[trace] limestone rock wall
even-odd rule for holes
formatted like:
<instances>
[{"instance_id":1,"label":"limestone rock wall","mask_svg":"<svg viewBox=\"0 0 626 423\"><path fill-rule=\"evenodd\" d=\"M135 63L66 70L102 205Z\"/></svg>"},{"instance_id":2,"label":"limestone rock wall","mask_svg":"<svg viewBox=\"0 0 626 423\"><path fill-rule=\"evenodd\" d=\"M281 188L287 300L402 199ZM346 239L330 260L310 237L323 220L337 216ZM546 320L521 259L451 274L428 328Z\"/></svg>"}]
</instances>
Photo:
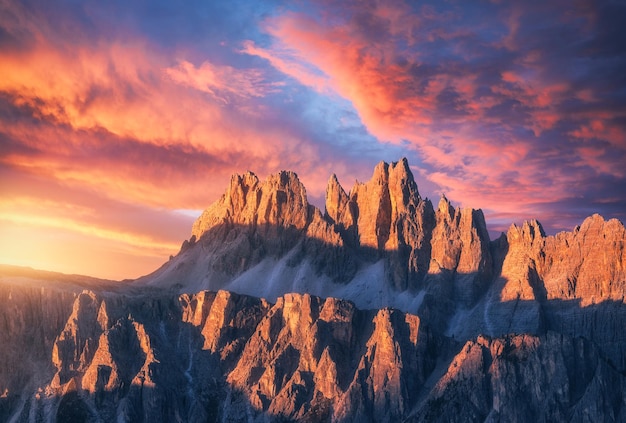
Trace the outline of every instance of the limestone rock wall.
<instances>
[{"instance_id":1,"label":"limestone rock wall","mask_svg":"<svg viewBox=\"0 0 626 423\"><path fill-rule=\"evenodd\" d=\"M154 273L127 285L85 279L14 275L6 282L0 269L0 421L10 421L306 421L625 421L624 376L626 372L626 278L625 229L621 222L593 215L572 231L547 237L537 220L513 226L497 240L490 241L482 211L455 207L443 196L436 207L421 197L406 159L377 165L371 179L346 192L334 175L329 179L324 212L308 203L305 189L294 172L280 172L260 181L254 174L234 175L225 194L199 217L179 254ZM270 301L243 294L269 285ZM350 299L366 304L383 305L377 310L359 309ZM233 285L239 293L223 290Z\"/></svg>"},{"instance_id":2,"label":"limestone rock wall","mask_svg":"<svg viewBox=\"0 0 626 423\"><path fill-rule=\"evenodd\" d=\"M600 357L599 352L593 344L581 338L572 338L551 332L543 336L517 335L494 339L483 337L467 342L454 358L445 373L408 421L461 422L505 421L510 422L549 421L623 421L626 416L626 396L623 386L626 379Z\"/></svg>"},{"instance_id":3,"label":"limestone rock wall","mask_svg":"<svg viewBox=\"0 0 626 423\"><path fill-rule=\"evenodd\" d=\"M391 309L361 310L348 301L332 298L325 299L305 294L287 294L272 305L265 300L222 291L180 295L160 293L116 293L85 290L76 294L63 327L45 327L46 338L56 340L43 348L51 371L41 375L39 366L24 370L24 375L37 383L12 387L10 394L0 397L3 419L19 422L92 421L283 421L386 422L401 421L564 421L577 420L623 421L626 402L624 377L594 344L582 338L549 332L542 336L512 335L496 338L481 336L462 345L435 332L417 316ZM14 342L25 344L28 334L22 331L15 333ZM7 373L2 373L0 383L7 386Z\"/></svg>"}]
</instances>

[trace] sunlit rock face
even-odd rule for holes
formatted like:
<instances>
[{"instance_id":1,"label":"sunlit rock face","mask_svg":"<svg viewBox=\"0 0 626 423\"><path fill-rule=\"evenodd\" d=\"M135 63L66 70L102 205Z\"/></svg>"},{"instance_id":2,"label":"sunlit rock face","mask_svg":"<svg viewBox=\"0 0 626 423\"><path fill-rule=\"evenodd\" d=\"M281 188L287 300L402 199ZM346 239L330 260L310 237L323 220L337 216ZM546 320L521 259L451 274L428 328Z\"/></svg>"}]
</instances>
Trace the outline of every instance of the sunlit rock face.
<instances>
[{"instance_id":1,"label":"sunlit rock face","mask_svg":"<svg viewBox=\"0 0 626 423\"><path fill-rule=\"evenodd\" d=\"M265 422L270 421L394 422L399 421L626 421L624 376L626 372L626 286L625 229L621 222L593 215L572 231L547 237L537 220L513 226L496 240L490 240L481 210L455 207L444 195L436 205L421 197L406 159L394 163L379 163L370 180L345 191L333 174L328 182L324 212L308 203L305 188L294 172L279 172L261 181L252 173L234 176L224 195L195 222L190 239L184 242L179 253L154 273L132 282L121 283L0 267L0 421L28 422L81 421Z\"/></svg>"},{"instance_id":2,"label":"sunlit rock face","mask_svg":"<svg viewBox=\"0 0 626 423\"><path fill-rule=\"evenodd\" d=\"M425 317L433 329L467 339L483 333L495 336L512 332L540 334L549 329L575 334L582 333L606 346L625 340L619 328L624 321L622 309L625 288L624 253L625 227L616 220L605 221L599 216L592 216L572 232L546 237L540 223L535 220L512 226L499 240L490 241L482 210L456 207L443 195L435 209L430 200L422 198L407 161L403 159L395 163L379 163L368 182L357 182L349 192L345 190L334 175L329 178L324 213L308 203L305 190L294 172L281 172L261 182L251 173L234 177L224 196L204 213L194 225L191 241L185 243L181 253L154 274L141 281L154 286L171 286L173 280L185 291L225 289L275 300L286 293L295 292L338 297L354 301L361 308L390 306ZM624 355L613 345L612 359L624 364ZM618 312L605 313L607 307L619 308Z\"/></svg>"},{"instance_id":3,"label":"sunlit rock face","mask_svg":"<svg viewBox=\"0 0 626 423\"><path fill-rule=\"evenodd\" d=\"M68 319L59 328L45 327L46 338L58 331L51 346L40 345L29 363L33 368L22 365L22 374L29 383L7 385L6 372L0 382L6 390L0 401L4 421L212 421L334 421L338 422L421 421L585 421L622 421L626 410L625 378L594 344L583 338L548 332L543 336L512 335L496 338L481 336L462 344L435 332L417 316L392 309L360 310L349 301L288 293L273 304L262 299L222 291L180 295L149 292L137 294L85 291L73 293L74 302L60 304ZM36 311L38 304L24 303L25 315ZM13 342L23 342L25 335L18 331Z\"/></svg>"},{"instance_id":4,"label":"sunlit rock face","mask_svg":"<svg viewBox=\"0 0 626 423\"><path fill-rule=\"evenodd\" d=\"M361 307L370 306L345 290L339 294L337 284L358 285L367 268L380 262L385 273L377 280L389 294L384 304L415 312L418 304L411 308L394 300L395 292L405 292L413 298L418 291L428 288L429 294L472 306L484 292L492 274L492 261L484 218L480 210L456 209L444 198L436 212L429 199L422 199L406 158L391 164L383 162L377 165L370 180L364 183L357 182L348 194L332 174L327 187L324 213L308 203L305 189L294 172L281 172L261 181L253 174L234 175L224 195L204 212L193 225L191 240L184 243L180 253L162 268L141 281L154 286L170 286L174 278L183 290L226 289L248 294L265 296L273 300L284 293L293 292L336 295L354 301ZM278 288L264 292L251 284L241 284L236 280L251 269L256 273L270 261L282 261L305 281L300 288L289 271L273 275L272 282Z\"/></svg>"},{"instance_id":5,"label":"sunlit rock face","mask_svg":"<svg viewBox=\"0 0 626 423\"><path fill-rule=\"evenodd\" d=\"M290 419L315 421L319 418L336 421L395 421L407 413L426 377L434 369L436 344L428 329L421 325L418 317L387 309L376 312L367 312L356 309L352 303L331 298L325 300L305 294L288 294L277 302L259 324L255 333L248 342L237 365L227 378L235 394L225 408L235 421L240 414L241 401L250 401L256 410L263 410L274 416L280 416Z\"/></svg>"},{"instance_id":6,"label":"sunlit rock face","mask_svg":"<svg viewBox=\"0 0 626 423\"><path fill-rule=\"evenodd\" d=\"M539 333L547 329L569 334L585 336L599 344L611 361L621 369L626 369L626 334L623 330L626 324L626 309L624 302L626 291L626 257L625 252L626 232L622 223L614 219L606 221L599 215L593 215L572 231L546 237L538 221L527 222L521 227L512 226L507 233L508 252L505 258L500 279L507 281L501 292L500 302L493 310L505 304L515 308L504 321L510 322L510 331Z\"/></svg>"},{"instance_id":7,"label":"sunlit rock face","mask_svg":"<svg viewBox=\"0 0 626 423\"><path fill-rule=\"evenodd\" d=\"M271 235L276 235L276 231L283 228L304 229L309 222L309 206L306 195L306 190L295 173L283 171L272 175L261 183L253 173L249 172L243 175L234 175L226 192L220 199L203 213L194 224L192 230L192 235L199 239L204 233L212 228L223 224L249 226L258 226L262 234Z\"/></svg>"},{"instance_id":8,"label":"sunlit rock face","mask_svg":"<svg viewBox=\"0 0 626 423\"><path fill-rule=\"evenodd\" d=\"M551 332L539 337L524 335L513 335L495 339L479 336L476 340L468 341L454 358L445 372L409 421L456 422L497 421L518 422L541 421L623 421L626 417L626 394L624 388L625 378L603 359L594 344L582 338L572 338Z\"/></svg>"}]
</instances>

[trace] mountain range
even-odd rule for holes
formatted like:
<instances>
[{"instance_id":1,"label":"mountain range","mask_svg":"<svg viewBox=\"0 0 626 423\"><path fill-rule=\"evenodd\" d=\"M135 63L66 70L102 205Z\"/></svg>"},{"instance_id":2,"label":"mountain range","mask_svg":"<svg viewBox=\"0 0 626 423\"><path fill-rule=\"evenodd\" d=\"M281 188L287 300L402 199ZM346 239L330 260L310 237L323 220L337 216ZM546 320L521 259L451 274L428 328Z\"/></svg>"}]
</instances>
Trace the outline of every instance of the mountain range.
<instances>
[{"instance_id":1,"label":"mountain range","mask_svg":"<svg viewBox=\"0 0 626 423\"><path fill-rule=\"evenodd\" d=\"M261 180L251 172L233 176L223 196L200 215L178 253L153 273L132 281L117 282L4 266L0 267L0 422L206 421L459 422L538 421L571 422L626 421L626 278L625 229L623 223L593 214L572 231L547 236L538 220L524 222L491 241L482 210L455 208L444 195L436 205L421 196L407 160L377 165L370 180L346 191L333 174L328 181L324 211L309 203L304 185L293 172L283 171Z\"/></svg>"}]
</instances>

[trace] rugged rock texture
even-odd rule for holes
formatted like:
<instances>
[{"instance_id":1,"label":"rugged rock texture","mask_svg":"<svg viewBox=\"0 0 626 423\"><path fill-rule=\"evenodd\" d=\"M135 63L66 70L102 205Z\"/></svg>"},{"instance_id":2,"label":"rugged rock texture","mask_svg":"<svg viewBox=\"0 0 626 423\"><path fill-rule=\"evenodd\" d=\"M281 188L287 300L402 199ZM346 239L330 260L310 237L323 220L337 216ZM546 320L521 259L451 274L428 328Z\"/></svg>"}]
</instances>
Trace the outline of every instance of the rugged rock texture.
<instances>
[{"instance_id":1,"label":"rugged rock texture","mask_svg":"<svg viewBox=\"0 0 626 423\"><path fill-rule=\"evenodd\" d=\"M308 225L309 211L309 206L306 195L306 191L294 172L282 172L272 175L262 182L251 172L241 175L234 175L231 180L230 186L220 200L207 209L194 224L192 230L192 235L198 239L208 230L219 225L238 225L258 227L262 234L269 235L277 235L278 230L292 228L298 230L304 229Z\"/></svg>"},{"instance_id":2,"label":"rugged rock texture","mask_svg":"<svg viewBox=\"0 0 626 423\"><path fill-rule=\"evenodd\" d=\"M581 226L569 233L561 233L554 237L545 238L542 250L535 258L539 274L544 283L544 295L548 300L557 299L580 299L582 307L608 300L624 302L624 280L626 280L626 253L625 249L626 231L622 223L615 219L606 221L600 216L596 214L584 220Z\"/></svg>"},{"instance_id":3,"label":"rugged rock texture","mask_svg":"<svg viewBox=\"0 0 626 423\"><path fill-rule=\"evenodd\" d=\"M411 408L424 381L435 366L438 341L418 317L393 310L361 311L348 301L289 293L273 305L261 299L221 291L182 295L174 302L172 296L153 293L132 296L86 290L75 294L74 304L65 304L67 319L52 344L40 349L48 352L47 359L39 357L42 366L47 362L49 371L28 385L15 382L8 393L0 399L4 417L24 421L35 418L44 421L234 421L245 419L264 421L267 417L315 421L394 421L406 415ZM39 368L32 368L27 376L34 377ZM14 334L17 339L24 338L24 331ZM54 327L45 327L49 335L55 332Z\"/></svg>"},{"instance_id":4,"label":"rugged rock texture","mask_svg":"<svg viewBox=\"0 0 626 423\"><path fill-rule=\"evenodd\" d=\"M489 237L483 215L480 210L466 209L455 209L444 195L441 199L436 212L436 223L431 240L431 258L429 272L439 284L448 283L452 289L449 296L464 305L471 305L475 303L481 294L483 294L492 276L492 261L489 245Z\"/></svg>"},{"instance_id":5,"label":"rugged rock texture","mask_svg":"<svg viewBox=\"0 0 626 423\"><path fill-rule=\"evenodd\" d=\"M387 309L376 312L364 312L356 309L352 303L331 298L325 300L307 295L289 294L279 300L259 324L255 333L248 342L236 367L228 376L228 380L236 394L230 400L238 405L244 397L257 411L265 411L273 416L291 419L316 421L320 418L336 421L395 421L405 415L413 402L419 389L435 364L435 342L428 329L422 326L418 317ZM226 416L236 422L241 415Z\"/></svg>"},{"instance_id":6,"label":"rugged rock texture","mask_svg":"<svg viewBox=\"0 0 626 423\"><path fill-rule=\"evenodd\" d=\"M352 300L361 308L392 306L418 315L435 330L466 340L481 334L496 336L512 333L542 334L547 330L585 336L598 343L621 370L626 370L626 355L621 347L626 340L622 327L626 322L626 313L623 306L626 284L624 244L626 237L624 226L616 220L605 221L601 216L592 216L572 232L546 237L539 222L534 220L519 226L514 225L498 240L490 241L481 210L455 208L444 195L435 210L429 200L421 198L406 158L396 163L379 163L368 182L357 184L347 193L333 174L329 179L324 214L307 202L305 190L294 173L282 172L260 183L254 175L235 176L223 198L207 210L194 226L192 239L177 256L156 273L139 282L164 287L179 283L180 290L223 289L266 297L272 301L289 292L311 293L322 296L335 296Z\"/></svg>"},{"instance_id":7,"label":"rugged rock texture","mask_svg":"<svg viewBox=\"0 0 626 423\"><path fill-rule=\"evenodd\" d=\"M599 351L589 342L581 338L572 338L551 332L539 337L524 335L509 336L499 339L492 339L481 336L474 341L467 342L451 362L447 370L409 421L450 422L467 422L592 421L597 422L622 421L626 420L626 392L624 388L625 378L600 357Z\"/></svg>"},{"instance_id":8,"label":"rugged rock texture","mask_svg":"<svg viewBox=\"0 0 626 423\"><path fill-rule=\"evenodd\" d=\"M51 361L51 353L56 336L61 332L67 318L67 312L72 306L75 294L70 290L66 291L55 288L46 288L39 286L32 286L19 279L17 284L0 283L0 421L8 421L16 408L23 402L22 394L25 390L34 393L43 381L52 379L54 372L54 367Z\"/></svg>"},{"instance_id":9,"label":"rugged rock texture","mask_svg":"<svg viewBox=\"0 0 626 423\"><path fill-rule=\"evenodd\" d=\"M201 349L211 352L218 357L225 370L229 370L234 366L234 362L239 356L246 342L252 335L260 320L266 315L271 305L262 299L239 295L225 291L212 292L204 291L194 295L183 294L179 299L183 308L183 321L190 323L199 328L204 341Z\"/></svg>"},{"instance_id":10,"label":"rugged rock texture","mask_svg":"<svg viewBox=\"0 0 626 423\"><path fill-rule=\"evenodd\" d=\"M541 333L544 328L574 335L582 335L598 343L613 363L622 371L626 370L626 334L623 329L626 325L626 308L623 301L626 291L626 231L620 222L614 219L606 221L599 215L592 215L572 232L546 237L540 224L536 221L524 224L521 228L511 227L507 235L508 249L501 276L509 280L500 297L501 303L513 304L517 308L513 316L509 317L513 331ZM531 313L521 313L522 309L532 309ZM510 286L511 281L516 281L518 286Z\"/></svg>"},{"instance_id":11,"label":"rugged rock texture","mask_svg":"<svg viewBox=\"0 0 626 423\"><path fill-rule=\"evenodd\" d=\"M183 244L180 254L158 271L141 280L152 285L171 286L173 280L180 282L184 290L193 284L192 290L207 289L227 289L254 295L267 295L272 299L290 291L307 292L299 289L287 277L275 283L285 287L277 292L260 292L232 283L243 273L270 260L279 260L286 256L290 267L312 265L315 282L308 283L326 286L317 293L333 290L329 283L349 283L357 278L359 271L379 261L384 262L386 284L395 291L407 291L413 295L425 286L429 271L437 281L434 296L458 298L464 304L473 304L491 277L492 262L484 219L481 210L456 210L446 201L436 213L430 201L422 199L406 159L394 163L379 163L369 182L356 184L348 195L333 174L328 182L325 214L308 203L305 189L294 172L282 172L272 175L262 182L252 173L234 176L225 194L205 211L194 224L191 239ZM391 301L390 306L400 306Z\"/></svg>"},{"instance_id":12,"label":"rugged rock texture","mask_svg":"<svg viewBox=\"0 0 626 423\"><path fill-rule=\"evenodd\" d=\"M599 421L625 421L626 328L626 231L622 223L593 215L572 232L547 237L537 220L513 226L498 239L490 242L481 210L455 208L444 195L435 210L429 200L421 198L407 162L378 164L370 181L357 184L347 193L334 175L329 179L324 213L308 203L305 189L294 172L281 172L261 181L252 173L234 176L224 196L201 215L178 254L154 273L131 283L121 283L0 267L0 421L26 422L79 421L311 421Z\"/></svg>"},{"instance_id":13,"label":"rugged rock texture","mask_svg":"<svg viewBox=\"0 0 626 423\"><path fill-rule=\"evenodd\" d=\"M0 399L0 410L4 421L165 421L311 421L359 422L432 421L622 421L626 409L625 378L590 341L550 332L542 336L519 335L500 338L479 337L462 346L433 332L419 317L390 309L363 311L344 300L289 293L272 305L265 300L226 292L200 292L195 295L151 292L129 293L83 291L74 293L73 304L60 303L59 311L67 313L64 328L39 322L47 340L58 329L54 342L36 349L47 354L23 366L22 373L31 383L15 382ZM25 342L30 335L20 330L11 342ZM28 304L22 308L34 313L41 305ZM11 374L3 372L0 382L6 387ZM37 295L26 289L21 295ZM12 358L3 351L3 361Z\"/></svg>"}]
</instances>

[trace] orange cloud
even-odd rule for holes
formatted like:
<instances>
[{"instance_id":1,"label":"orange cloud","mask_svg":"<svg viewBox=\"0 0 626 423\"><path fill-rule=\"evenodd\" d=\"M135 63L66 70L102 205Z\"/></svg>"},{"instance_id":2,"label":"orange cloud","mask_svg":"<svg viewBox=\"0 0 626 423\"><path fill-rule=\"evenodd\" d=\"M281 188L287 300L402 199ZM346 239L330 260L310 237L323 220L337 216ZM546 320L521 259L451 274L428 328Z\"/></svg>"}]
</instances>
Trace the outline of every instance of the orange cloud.
<instances>
[{"instance_id":1,"label":"orange cloud","mask_svg":"<svg viewBox=\"0 0 626 423\"><path fill-rule=\"evenodd\" d=\"M253 170L261 176L283 169L297 169L313 197L323 194L328 176L340 158L322 159L324 152L294 125L290 125L260 100L280 90L282 81L269 81L260 69L219 65L206 60L197 66L184 58L172 62L172 54L133 33L93 40L88 37L59 38L46 19L17 6L12 13L19 23L0 17L1 26L10 32L26 31L31 37L24 49L0 49L0 107L11 112L0 115L0 256L4 260L62 271L80 271L71 265L79 255L94 267L82 271L95 276L124 277L114 260L131 262L135 255L145 274L167 259L188 236L192 218L178 216L176 209L202 210L220 196L232 173ZM38 235L64 237L73 247L64 259L55 251L54 241ZM77 253L80 243L102 262Z\"/></svg>"},{"instance_id":2,"label":"orange cloud","mask_svg":"<svg viewBox=\"0 0 626 423\"><path fill-rule=\"evenodd\" d=\"M10 165L82 186L98 186L113 197L169 207L172 203L184 208L201 208L206 206L207 198L215 198L222 188L207 186L206 179L213 172L212 180L226 182L232 172L251 168L262 174L294 166L305 152L311 162L318 154L318 148L289 128L271 122L273 112L253 99L275 91L280 83L266 81L258 69L237 70L229 66L218 66L205 61L199 68L184 60L171 67L166 58L144 42L135 40L122 44L115 41L95 47L79 44L60 50L43 39L32 50L24 52L0 52L0 92L6 93L14 106L32 115L42 123L36 126L20 121L5 128L6 135L39 152L36 156L26 155L21 151L6 151L0 159ZM308 176L321 179L312 185L318 187L327 176L317 176L309 164Z\"/></svg>"},{"instance_id":3,"label":"orange cloud","mask_svg":"<svg viewBox=\"0 0 626 423\"><path fill-rule=\"evenodd\" d=\"M59 234L67 227L72 236L138 250L150 240L164 247L187 236L188 230L149 237L159 228L157 215L169 217L173 209L202 209L219 196L232 173L250 169L262 176L281 169L296 169L313 199L320 200L329 174L335 172L343 180L369 176L371 162L407 155L430 185L463 205L487 207L496 216L549 216L544 206L573 198L571 187L594 178L624 178L623 161L626 138L621 95L613 95L618 72L608 69L615 58L596 58L590 63L578 62L579 15L574 11L555 26L542 20L547 30L556 31L570 41L559 55L551 55L561 41L536 36L528 21L551 15L540 5L485 4L486 12L474 5L443 8L400 1L315 4L302 13L277 11L261 24L256 11L238 22L236 15L227 17L251 29L244 34L248 39L203 40L202 47L185 45L185 30L164 42L162 30L132 28L135 22L112 30L106 9L75 7L29 8L17 2L7 4L0 18L0 30L7 34L0 49L0 133L0 194L19 203L3 203L4 233L15 234L10 225ZM605 37L594 38L596 20L582 16L591 45L613 48ZM155 219L145 224L123 205L139 205ZM47 199L53 215L47 217L34 200ZM473 21L476 15L496 20L495 26ZM194 15L196 10L187 10L171 22ZM122 224L129 215L136 228ZM606 194L613 198L617 190L609 187ZM593 79L598 69L606 78Z\"/></svg>"},{"instance_id":4,"label":"orange cloud","mask_svg":"<svg viewBox=\"0 0 626 423\"><path fill-rule=\"evenodd\" d=\"M244 51L267 59L279 69L303 83L321 91L328 90L333 91L350 100L361 116L364 123L372 133L385 140L398 141L408 126L415 128L422 124L429 124L433 120L427 113L434 104L434 99L445 85L445 81L431 81L422 96L415 96L409 65L393 63L393 47L389 45L370 46L370 41L362 38L348 27L327 28L311 18L290 13L269 23L266 29L281 42L278 56L249 43ZM301 66L304 58L312 67ZM388 6L380 13L391 14Z\"/></svg>"},{"instance_id":5,"label":"orange cloud","mask_svg":"<svg viewBox=\"0 0 626 423\"><path fill-rule=\"evenodd\" d=\"M181 61L178 66L165 69L165 73L175 82L209 93L219 100L229 103L228 94L238 97L262 97L277 90L278 83L271 83L266 81L262 71L255 69L240 70L229 66L220 66L214 65L209 62L204 62L199 68L187 61Z\"/></svg>"},{"instance_id":6,"label":"orange cloud","mask_svg":"<svg viewBox=\"0 0 626 423\"><path fill-rule=\"evenodd\" d=\"M547 134L571 123L572 115L566 110L573 98L588 99L591 93L580 91L579 97L571 80L552 73L552 64L541 47L522 49L519 38L526 35L523 26L527 11L520 7L511 8L505 20L509 32L501 40L490 45L494 51L502 47L515 53L515 60L494 58L492 62L480 62L485 58L477 56L478 66L471 63L475 58L469 53L463 56L465 61L443 55L434 62L420 48L429 49L442 35L436 30L448 17L423 8L416 13L401 2L384 7L374 1L356 13L350 6L338 7L332 17L322 15L316 18L296 13L288 13L268 19L265 28L275 42L270 48L260 49L250 42L244 52L266 59L279 70L322 92L333 92L349 100L370 132L381 140L410 146L422 160L426 169L422 174L435 183L451 198L467 206L480 206L503 215L536 217L542 205L553 204L571 197L572 191L563 188L578 183L581 167L592 164L583 157L576 157L561 134L552 142ZM584 127L569 134L587 140L592 134L615 144L625 139L618 125L609 130L596 126L595 130ZM602 167L592 166L598 171L610 171L613 176L621 176L613 163ZM446 41L461 43L453 32L446 32ZM477 35L459 28L457 32L467 38Z\"/></svg>"}]
</instances>

